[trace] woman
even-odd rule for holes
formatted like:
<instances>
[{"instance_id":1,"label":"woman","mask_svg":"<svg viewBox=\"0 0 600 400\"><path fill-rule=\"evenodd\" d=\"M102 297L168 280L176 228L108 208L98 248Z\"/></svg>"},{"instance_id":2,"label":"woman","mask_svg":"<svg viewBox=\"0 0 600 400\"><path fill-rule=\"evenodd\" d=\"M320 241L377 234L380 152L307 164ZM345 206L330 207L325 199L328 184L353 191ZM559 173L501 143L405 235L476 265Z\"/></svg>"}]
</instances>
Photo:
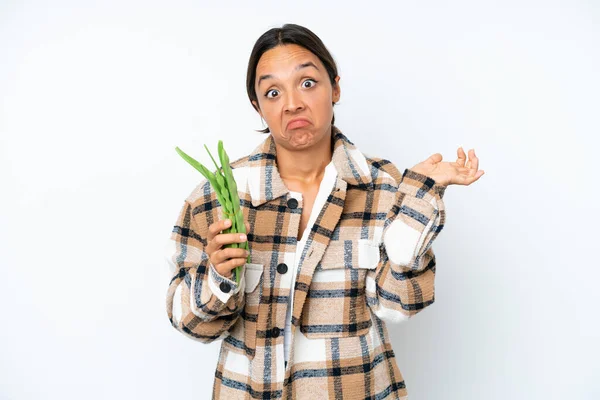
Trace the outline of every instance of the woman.
<instances>
[{"instance_id":1,"label":"woman","mask_svg":"<svg viewBox=\"0 0 600 400\"><path fill-rule=\"evenodd\" d=\"M215 193L207 181L202 181L185 201L171 236L169 258L174 274L168 291L167 309L172 325L189 337L208 343L223 338L213 388L213 398L226 399L406 398L406 389L391 346L385 323L406 320L434 302L435 257L430 246L444 226L445 212L442 198L448 184L469 185L482 176L474 150L469 151L469 162L460 147L457 162L443 162L439 152L402 173L388 160L366 157L334 124L333 106L340 99L340 85L335 62L319 38L303 26L289 24L267 31L257 41L249 59L246 88L252 105L266 122L268 137L250 154L231 163L238 188L248 235L221 233L231 222L221 219ZM229 243L241 243L249 241L251 264L244 249L222 247ZM231 270L243 265L243 275L238 286Z\"/></svg>"}]
</instances>

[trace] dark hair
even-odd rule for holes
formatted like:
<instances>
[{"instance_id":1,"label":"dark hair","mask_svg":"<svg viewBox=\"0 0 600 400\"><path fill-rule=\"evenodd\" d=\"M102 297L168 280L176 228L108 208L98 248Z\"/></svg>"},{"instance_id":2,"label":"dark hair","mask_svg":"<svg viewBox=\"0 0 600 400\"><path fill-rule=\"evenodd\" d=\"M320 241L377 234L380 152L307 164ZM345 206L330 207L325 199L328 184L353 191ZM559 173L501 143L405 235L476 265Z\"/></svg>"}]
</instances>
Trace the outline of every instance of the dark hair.
<instances>
[{"instance_id":1,"label":"dark hair","mask_svg":"<svg viewBox=\"0 0 600 400\"><path fill-rule=\"evenodd\" d=\"M248 65L246 82L248 96L253 107L258 111L258 108L252 104L252 100L258 102L257 94L255 90L256 70L257 65L262 55L267 51L280 45L289 44L293 44L301 46L316 55L324 65L329 76L332 86L336 84L335 79L338 73L336 64L332 56L319 37L308 29L302 26L294 24L286 24L279 28L273 28L267 31L259 37L254 46L251 53ZM267 133L271 132L268 127L258 132ZM335 114L332 119L331 124L333 125L335 121Z\"/></svg>"}]
</instances>

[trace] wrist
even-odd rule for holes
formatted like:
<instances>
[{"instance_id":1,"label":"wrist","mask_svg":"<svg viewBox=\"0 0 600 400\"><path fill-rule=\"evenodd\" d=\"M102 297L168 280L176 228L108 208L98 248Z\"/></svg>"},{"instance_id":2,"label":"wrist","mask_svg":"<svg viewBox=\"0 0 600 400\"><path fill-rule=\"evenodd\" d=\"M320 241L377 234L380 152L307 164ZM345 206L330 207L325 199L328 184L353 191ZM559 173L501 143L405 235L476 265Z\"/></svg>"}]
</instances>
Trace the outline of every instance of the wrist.
<instances>
[{"instance_id":1,"label":"wrist","mask_svg":"<svg viewBox=\"0 0 600 400\"><path fill-rule=\"evenodd\" d=\"M417 168L413 167L408 169L417 174L419 180L425 182L427 178L435 183L432 186L446 187L449 183L444 180L446 179L442 176L439 176L431 173L431 171L426 171L421 168Z\"/></svg>"}]
</instances>

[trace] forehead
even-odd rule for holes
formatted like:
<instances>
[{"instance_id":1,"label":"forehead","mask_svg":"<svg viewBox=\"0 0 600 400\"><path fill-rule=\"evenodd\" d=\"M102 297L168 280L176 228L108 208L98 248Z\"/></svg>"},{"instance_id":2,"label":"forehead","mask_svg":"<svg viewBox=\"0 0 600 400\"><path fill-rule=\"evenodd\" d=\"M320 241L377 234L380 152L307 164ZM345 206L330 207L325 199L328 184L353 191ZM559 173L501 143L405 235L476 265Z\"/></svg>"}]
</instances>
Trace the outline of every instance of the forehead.
<instances>
[{"instance_id":1,"label":"forehead","mask_svg":"<svg viewBox=\"0 0 600 400\"><path fill-rule=\"evenodd\" d=\"M324 67L318 57L308 50L298 45L292 44L287 44L283 45L279 45L265 52L260 58L256 68L257 79L260 75L269 74L276 75L283 72L290 72L299 64L308 61L312 61L322 71L324 71Z\"/></svg>"}]
</instances>

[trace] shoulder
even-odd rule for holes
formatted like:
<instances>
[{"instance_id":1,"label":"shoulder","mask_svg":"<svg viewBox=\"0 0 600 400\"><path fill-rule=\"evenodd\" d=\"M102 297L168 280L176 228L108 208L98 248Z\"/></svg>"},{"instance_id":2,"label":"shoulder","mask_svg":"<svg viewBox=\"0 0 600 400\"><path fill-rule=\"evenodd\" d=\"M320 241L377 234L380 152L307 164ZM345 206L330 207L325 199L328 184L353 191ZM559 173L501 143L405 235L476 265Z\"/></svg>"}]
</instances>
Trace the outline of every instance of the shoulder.
<instances>
[{"instance_id":1,"label":"shoulder","mask_svg":"<svg viewBox=\"0 0 600 400\"><path fill-rule=\"evenodd\" d=\"M398 186L402 179L402 173L398 167L390 160L365 153L346 135L336 128L334 139L342 142L348 155L355 166L362 170L361 174L366 175L370 175L371 180L376 184L384 182L388 185Z\"/></svg>"}]
</instances>

